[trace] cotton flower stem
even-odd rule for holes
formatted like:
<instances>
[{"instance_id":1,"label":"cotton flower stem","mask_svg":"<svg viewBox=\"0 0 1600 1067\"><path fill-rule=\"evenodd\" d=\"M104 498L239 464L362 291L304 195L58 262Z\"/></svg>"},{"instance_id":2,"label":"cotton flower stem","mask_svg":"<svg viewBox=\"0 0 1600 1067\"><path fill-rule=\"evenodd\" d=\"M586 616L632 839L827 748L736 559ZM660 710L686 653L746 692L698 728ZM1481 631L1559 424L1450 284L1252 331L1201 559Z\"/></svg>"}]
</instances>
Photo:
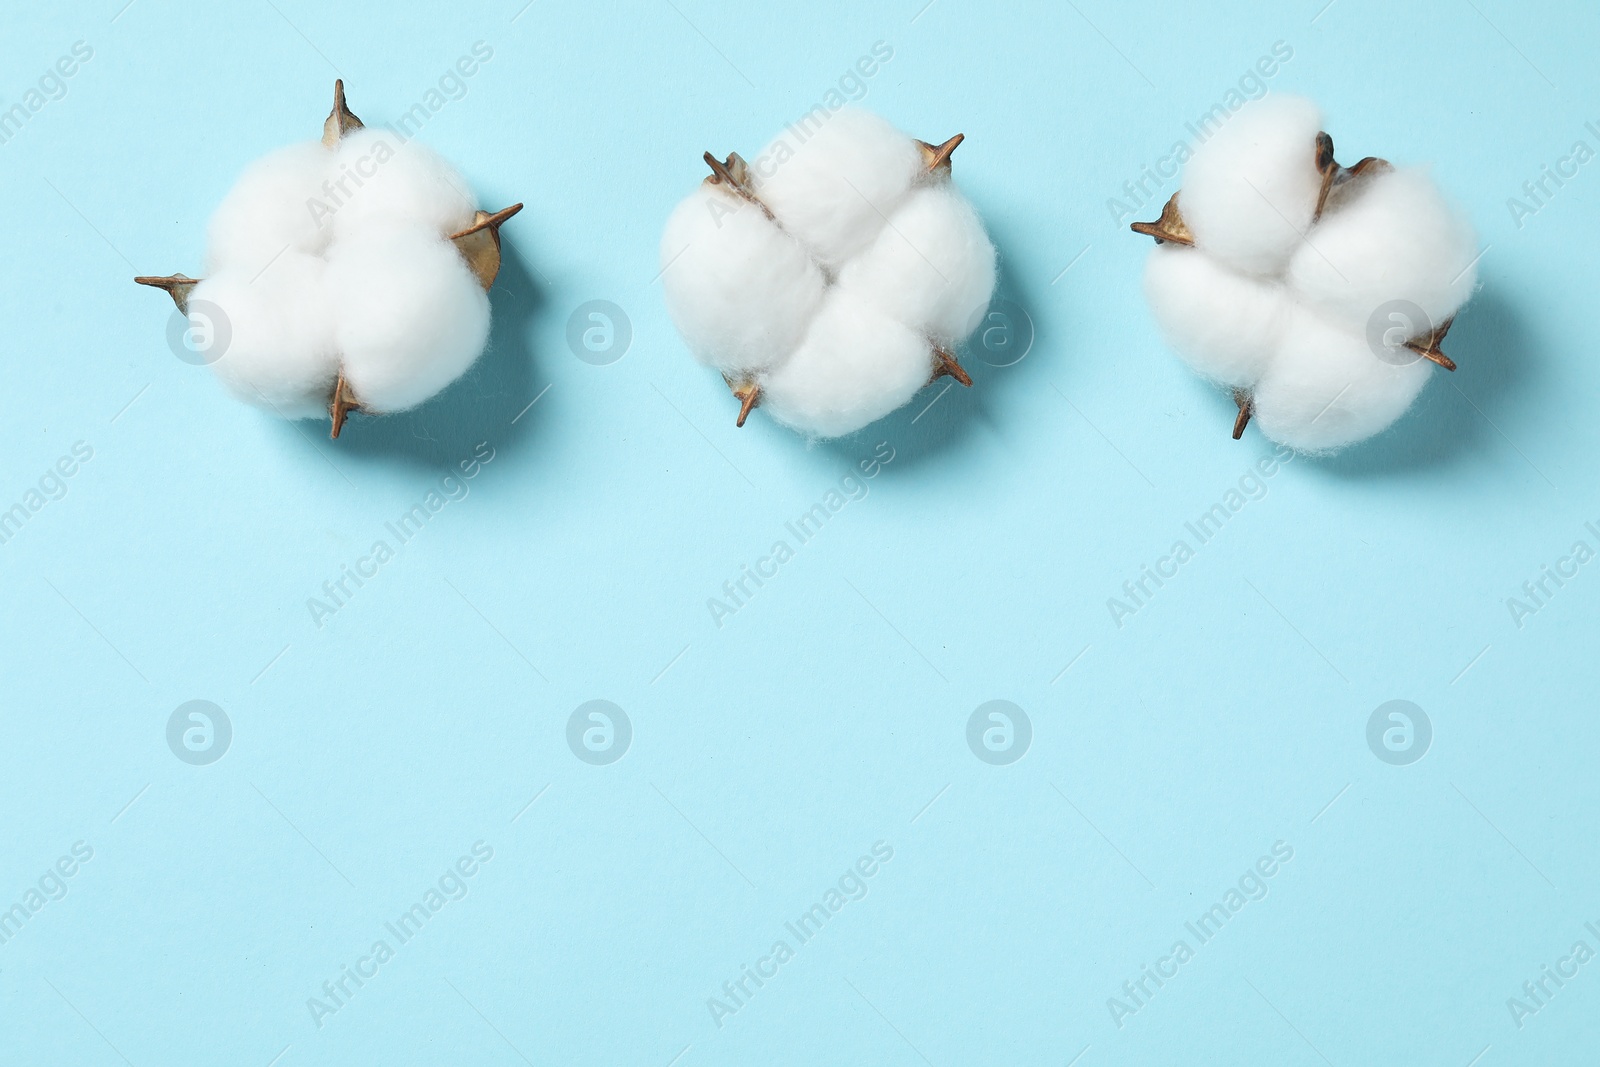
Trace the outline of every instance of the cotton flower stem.
<instances>
[{"instance_id":1,"label":"cotton flower stem","mask_svg":"<svg viewBox=\"0 0 1600 1067\"><path fill-rule=\"evenodd\" d=\"M703 158L714 174L706 180L708 184L726 186L737 196L759 207L769 220L776 221L772 212L756 194L750 183L748 164L736 153L730 153L725 161L719 161L708 151L703 154Z\"/></svg>"},{"instance_id":2,"label":"cotton flower stem","mask_svg":"<svg viewBox=\"0 0 1600 1067\"><path fill-rule=\"evenodd\" d=\"M969 374L961 365L953 354L943 348L935 347L934 352L934 370L930 383L948 375L964 387L971 387L973 382Z\"/></svg>"},{"instance_id":3,"label":"cotton flower stem","mask_svg":"<svg viewBox=\"0 0 1600 1067\"><path fill-rule=\"evenodd\" d=\"M179 273L166 277L138 276L133 280L138 284L158 288L167 292L181 313L187 314L189 297L195 287L200 283L200 279L191 279Z\"/></svg>"},{"instance_id":4,"label":"cotton flower stem","mask_svg":"<svg viewBox=\"0 0 1600 1067\"><path fill-rule=\"evenodd\" d=\"M1439 348L1453 325L1453 317L1434 330L1425 338L1421 338L1405 343L1405 347L1447 371L1455 371L1458 365Z\"/></svg>"},{"instance_id":5,"label":"cotton flower stem","mask_svg":"<svg viewBox=\"0 0 1600 1067\"><path fill-rule=\"evenodd\" d=\"M752 410L758 405L761 394L761 388L758 384L752 383L744 387L743 395L736 392L742 402L736 421L736 427L742 428Z\"/></svg>"},{"instance_id":6,"label":"cotton flower stem","mask_svg":"<svg viewBox=\"0 0 1600 1067\"><path fill-rule=\"evenodd\" d=\"M936 146L920 140L916 142L922 154L926 169L930 173L940 171L949 172L951 168L951 157L956 148L964 141L964 134L959 133L941 144Z\"/></svg>"},{"instance_id":7,"label":"cotton flower stem","mask_svg":"<svg viewBox=\"0 0 1600 1067\"><path fill-rule=\"evenodd\" d=\"M1253 412L1253 397L1247 390L1235 389L1233 396L1238 408L1238 414L1235 421L1232 434L1234 440L1240 440L1251 419Z\"/></svg>"},{"instance_id":8,"label":"cotton flower stem","mask_svg":"<svg viewBox=\"0 0 1600 1067\"><path fill-rule=\"evenodd\" d=\"M740 408L736 421L736 426L742 428L751 412L759 405L762 392L761 386L753 379L736 380L724 374L724 380L729 387L734 397L740 401Z\"/></svg>"},{"instance_id":9,"label":"cotton flower stem","mask_svg":"<svg viewBox=\"0 0 1600 1067\"><path fill-rule=\"evenodd\" d=\"M1180 194L1175 193L1165 205L1158 220L1150 223L1138 222L1131 224L1130 228L1134 232L1154 238L1158 244L1168 242L1189 247L1195 244L1194 238L1180 212L1178 202Z\"/></svg>"},{"instance_id":10,"label":"cotton flower stem","mask_svg":"<svg viewBox=\"0 0 1600 1067\"><path fill-rule=\"evenodd\" d=\"M1375 157L1365 157L1352 167L1346 168L1341 166L1334 157L1334 141L1327 132L1319 132L1316 142L1316 165L1322 176L1322 184L1313 218L1313 224L1320 220L1329 206L1331 197L1350 183L1369 174L1379 174L1392 169L1392 165L1385 160Z\"/></svg>"},{"instance_id":11,"label":"cotton flower stem","mask_svg":"<svg viewBox=\"0 0 1600 1067\"><path fill-rule=\"evenodd\" d=\"M335 148L346 133L364 127L362 121L347 108L343 79L338 79L335 83L333 108L325 122L322 140L323 145L330 149Z\"/></svg>"},{"instance_id":12,"label":"cotton flower stem","mask_svg":"<svg viewBox=\"0 0 1600 1067\"><path fill-rule=\"evenodd\" d=\"M502 258L499 228L508 220L522 210L524 204L518 203L493 214L479 210L472 225L449 237L463 257L485 291L490 289L499 272Z\"/></svg>"},{"instance_id":13,"label":"cotton flower stem","mask_svg":"<svg viewBox=\"0 0 1600 1067\"><path fill-rule=\"evenodd\" d=\"M329 406L329 412L332 422L330 437L338 440L349 412L360 410L360 405L341 370L337 378Z\"/></svg>"}]
</instances>

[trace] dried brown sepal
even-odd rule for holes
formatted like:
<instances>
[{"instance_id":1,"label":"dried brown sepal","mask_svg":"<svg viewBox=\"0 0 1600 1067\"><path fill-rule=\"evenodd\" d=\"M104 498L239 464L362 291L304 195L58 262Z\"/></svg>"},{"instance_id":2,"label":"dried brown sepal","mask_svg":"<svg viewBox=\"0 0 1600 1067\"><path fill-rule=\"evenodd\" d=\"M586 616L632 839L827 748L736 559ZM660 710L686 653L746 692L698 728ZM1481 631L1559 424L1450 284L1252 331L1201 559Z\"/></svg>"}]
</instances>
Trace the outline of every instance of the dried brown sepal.
<instances>
[{"instance_id":1,"label":"dried brown sepal","mask_svg":"<svg viewBox=\"0 0 1600 1067\"><path fill-rule=\"evenodd\" d=\"M518 203L493 214L477 210L473 225L449 237L463 257L485 291L491 288L501 267L502 257L499 229L505 222L522 210L524 204Z\"/></svg>"},{"instance_id":2,"label":"dried brown sepal","mask_svg":"<svg viewBox=\"0 0 1600 1067\"><path fill-rule=\"evenodd\" d=\"M707 184L725 186L737 196L759 207L769 220L775 221L775 216L755 192L750 182L748 165L738 153L730 153L725 161L720 161L708 151L703 154L703 158L712 171L712 176L704 180Z\"/></svg>"},{"instance_id":3,"label":"dried brown sepal","mask_svg":"<svg viewBox=\"0 0 1600 1067\"><path fill-rule=\"evenodd\" d=\"M363 128L365 124L347 107L343 81L339 78L335 83L333 108L325 121L322 142L326 148L335 148L344 135L353 130Z\"/></svg>"},{"instance_id":4,"label":"dried brown sepal","mask_svg":"<svg viewBox=\"0 0 1600 1067\"><path fill-rule=\"evenodd\" d=\"M360 119L348 108L342 79L336 79L333 106L324 124L322 143L328 149L335 149L344 136L350 131L365 127ZM336 440L339 436L350 411L360 410L360 405L340 369L329 403L331 425L330 438Z\"/></svg>"},{"instance_id":5,"label":"dried brown sepal","mask_svg":"<svg viewBox=\"0 0 1600 1067\"><path fill-rule=\"evenodd\" d=\"M329 405L329 412L332 424L330 437L336 440L339 436L349 413L362 409L341 370L337 378Z\"/></svg>"},{"instance_id":6,"label":"dried brown sepal","mask_svg":"<svg viewBox=\"0 0 1600 1067\"><path fill-rule=\"evenodd\" d=\"M1335 160L1333 139L1325 132L1319 132L1316 141L1316 165L1322 176L1322 183L1312 222L1320 221L1326 211L1334 207L1350 193L1354 191L1354 183L1363 178L1384 173L1393 169L1389 162L1377 157L1366 157L1350 168L1343 167Z\"/></svg>"},{"instance_id":7,"label":"dried brown sepal","mask_svg":"<svg viewBox=\"0 0 1600 1067\"><path fill-rule=\"evenodd\" d=\"M942 377L948 376L953 378L964 387L971 387L973 382L969 374L961 365L953 354L944 349L936 347L933 352L934 358L933 372L930 382L935 381Z\"/></svg>"},{"instance_id":8,"label":"dried brown sepal","mask_svg":"<svg viewBox=\"0 0 1600 1067\"><path fill-rule=\"evenodd\" d=\"M740 408L736 421L736 426L742 428L751 412L759 405L762 391L760 385L752 379L736 380L725 374L724 379L734 397L740 401Z\"/></svg>"},{"instance_id":9,"label":"dried brown sepal","mask_svg":"<svg viewBox=\"0 0 1600 1067\"><path fill-rule=\"evenodd\" d=\"M1320 131L1315 140L1315 165L1322 178L1322 183L1312 221L1320 219L1336 178L1339 167L1335 158L1334 141L1328 133Z\"/></svg>"},{"instance_id":10,"label":"dried brown sepal","mask_svg":"<svg viewBox=\"0 0 1600 1067\"><path fill-rule=\"evenodd\" d=\"M745 423L751 411L758 405L761 394L761 389L759 385L752 383L739 392L734 393L741 399L741 405L736 421L736 427L741 428Z\"/></svg>"},{"instance_id":11,"label":"dried brown sepal","mask_svg":"<svg viewBox=\"0 0 1600 1067\"><path fill-rule=\"evenodd\" d=\"M1454 372L1458 365L1446 355L1440 347L1454 323L1455 318L1451 318L1430 333L1427 337L1406 342L1405 347L1446 370Z\"/></svg>"},{"instance_id":12,"label":"dried brown sepal","mask_svg":"<svg viewBox=\"0 0 1600 1067\"><path fill-rule=\"evenodd\" d=\"M189 297L195 287L200 283L200 279L191 279L179 273L168 277L138 276L133 280L138 284L158 288L168 293L181 313L187 314Z\"/></svg>"},{"instance_id":13,"label":"dried brown sepal","mask_svg":"<svg viewBox=\"0 0 1600 1067\"><path fill-rule=\"evenodd\" d=\"M1179 208L1179 193L1175 193L1165 205L1158 220L1151 223L1135 222L1130 227L1134 232L1154 238L1159 243L1169 242L1191 247L1195 244L1195 240L1184 219Z\"/></svg>"},{"instance_id":14,"label":"dried brown sepal","mask_svg":"<svg viewBox=\"0 0 1600 1067\"><path fill-rule=\"evenodd\" d=\"M1231 437L1236 441L1241 439L1253 415L1253 397L1247 390L1236 389L1233 394L1238 410Z\"/></svg>"},{"instance_id":15,"label":"dried brown sepal","mask_svg":"<svg viewBox=\"0 0 1600 1067\"><path fill-rule=\"evenodd\" d=\"M926 170L931 173L942 170L947 173L951 170L951 157L956 148L964 141L964 134L959 133L941 144L936 146L920 140L916 142L922 155Z\"/></svg>"}]
</instances>

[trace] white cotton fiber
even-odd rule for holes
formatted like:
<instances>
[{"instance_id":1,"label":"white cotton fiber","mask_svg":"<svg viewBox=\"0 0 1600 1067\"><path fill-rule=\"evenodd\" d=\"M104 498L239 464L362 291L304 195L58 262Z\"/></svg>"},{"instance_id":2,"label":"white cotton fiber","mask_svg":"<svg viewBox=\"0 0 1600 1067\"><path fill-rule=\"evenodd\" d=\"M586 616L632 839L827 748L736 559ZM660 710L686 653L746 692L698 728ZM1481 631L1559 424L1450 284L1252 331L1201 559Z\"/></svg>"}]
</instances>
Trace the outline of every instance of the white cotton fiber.
<instances>
[{"instance_id":1,"label":"white cotton fiber","mask_svg":"<svg viewBox=\"0 0 1600 1067\"><path fill-rule=\"evenodd\" d=\"M975 211L950 182L948 167L930 171L918 143L873 114L848 109L793 125L748 167L749 201L721 183L705 183L679 205L667 222L661 245L664 293L671 317L697 360L720 370L740 392L781 423L814 438L850 434L905 404L936 373L938 351L952 353L980 322L997 282L996 254Z\"/></svg>"},{"instance_id":2,"label":"white cotton fiber","mask_svg":"<svg viewBox=\"0 0 1600 1067\"><path fill-rule=\"evenodd\" d=\"M339 143L331 176L333 192L324 194L329 200L340 199L333 220L335 238L357 237L390 224L418 225L444 235L464 231L472 223L478 204L464 178L449 163L415 139L402 142L391 130L364 128L347 133Z\"/></svg>"},{"instance_id":3,"label":"white cotton fiber","mask_svg":"<svg viewBox=\"0 0 1600 1067\"><path fill-rule=\"evenodd\" d=\"M394 229L375 233L359 241L335 242L326 264L328 289L339 300L335 337L346 379L366 412L381 413L405 410L423 402L461 375L475 360L487 341L490 318L488 296L453 245L430 232L419 229Z\"/></svg>"},{"instance_id":4,"label":"white cotton fiber","mask_svg":"<svg viewBox=\"0 0 1600 1067\"><path fill-rule=\"evenodd\" d=\"M341 372L360 409L373 413L399 411L424 402L462 374L483 350L489 331L489 300L449 235L472 225L477 205L462 177L447 163L416 141L403 142L389 130L355 129L332 148L315 141L280 149L247 168L211 221L207 277L190 295L191 313L196 322L209 313L204 301L222 309L226 345L212 365L230 393L291 418L325 416Z\"/></svg>"},{"instance_id":5,"label":"white cotton fiber","mask_svg":"<svg viewBox=\"0 0 1600 1067\"><path fill-rule=\"evenodd\" d=\"M1310 226L1322 180L1316 165L1316 138L1321 129L1321 116L1315 104L1302 98L1270 95L1243 107L1194 152L1183 173L1182 214L1197 242L1219 260L1240 271L1265 275L1281 272Z\"/></svg>"},{"instance_id":6,"label":"white cotton fiber","mask_svg":"<svg viewBox=\"0 0 1600 1067\"><path fill-rule=\"evenodd\" d=\"M1390 301L1407 301L1421 308L1429 320L1415 324L1420 334L1452 317L1470 296L1476 286L1476 241L1471 226L1447 203L1425 169L1409 167L1361 179L1357 189L1319 222L1312 240L1290 260L1289 278L1297 291L1320 304L1335 320L1363 332L1374 313Z\"/></svg>"},{"instance_id":7,"label":"white cotton fiber","mask_svg":"<svg viewBox=\"0 0 1600 1067\"><path fill-rule=\"evenodd\" d=\"M790 356L822 298L825 285L824 274L795 239L768 220L761 208L718 186L703 185L672 213L662 240L663 280L669 313L697 360L735 376L763 370Z\"/></svg>"},{"instance_id":8,"label":"white cotton fiber","mask_svg":"<svg viewBox=\"0 0 1600 1067\"><path fill-rule=\"evenodd\" d=\"M930 363L927 339L848 291L837 287L828 294L795 354L763 380L763 409L786 426L821 437L838 437L879 419L904 404L929 381Z\"/></svg>"},{"instance_id":9,"label":"white cotton fiber","mask_svg":"<svg viewBox=\"0 0 1600 1067\"><path fill-rule=\"evenodd\" d=\"M1331 451L1378 434L1401 416L1428 382L1433 364L1420 358L1401 366L1375 357L1364 336L1328 323L1317 312L1296 308L1283 349L1253 390L1254 416L1264 434L1272 440L1306 452Z\"/></svg>"},{"instance_id":10,"label":"white cotton fiber","mask_svg":"<svg viewBox=\"0 0 1600 1067\"><path fill-rule=\"evenodd\" d=\"M322 194L322 186L328 175L333 155L317 141L284 146L247 166L210 220L205 273L208 277L227 267L247 271L252 277L286 249L317 255L324 251L332 234L320 226L307 204Z\"/></svg>"},{"instance_id":11,"label":"white cotton fiber","mask_svg":"<svg viewBox=\"0 0 1600 1067\"><path fill-rule=\"evenodd\" d=\"M1165 339L1190 366L1203 375L1226 386L1245 386L1258 379L1279 347L1286 328L1292 303L1286 288L1278 282L1242 274L1190 248L1174 244L1156 246L1146 265L1145 293Z\"/></svg>"},{"instance_id":12,"label":"white cotton fiber","mask_svg":"<svg viewBox=\"0 0 1600 1067\"><path fill-rule=\"evenodd\" d=\"M1270 96L1235 113L1189 161L1177 206L1194 244L1158 243L1148 263L1144 287L1155 317L1169 345L1199 373L1250 395L1250 416L1265 437L1298 450L1326 453L1384 431L1408 409L1432 374L1434 363L1385 344L1385 332L1402 323L1410 329L1405 341L1423 339L1454 316L1475 289L1476 240L1469 222L1445 200L1425 168L1396 169L1380 161L1356 174L1344 171L1316 219L1323 180L1316 165L1321 116L1310 101Z\"/></svg>"},{"instance_id":13,"label":"white cotton fiber","mask_svg":"<svg viewBox=\"0 0 1600 1067\"><path fill-rule=\"evenodd\" d=\"M890 217L871 245L842 269L837 282L872 301L907 326L932 338L939 346L950 349L971 334L981 320L997 282L996 254L973 207L946 181L914 190Z\"/></svg>"},{"instance_id":14,"label":"white cotton fiber","mask_svg":"<svg viewBox=\"0 0 1600 1067\"><path fill-rule=\"evenodd\" d=\"M823 120L819 129L810 115L770 143L751 172L755 191L784 229L801 241L824 268L834 269L868 244L923 171L922 155L915 142L874 113L848 107Z\"/></svg>"},{"instance_id":15,"label":"white cotton fiber","mask_svg":"<svg viewBox=\"0 0 1600 1067\"><path fill-rule=\"evenodd\" d=\"M224 269L198 284L189 297L190 319L196 337L215 336L220 353L211 366L233 396L288 418L314 417L326 412L328 399L338 372L338 356L334 346L332 308L326 297L326 262L320 257L298 252L284 252L258 277L248 270Z\"/></svg>"}]
</instances>

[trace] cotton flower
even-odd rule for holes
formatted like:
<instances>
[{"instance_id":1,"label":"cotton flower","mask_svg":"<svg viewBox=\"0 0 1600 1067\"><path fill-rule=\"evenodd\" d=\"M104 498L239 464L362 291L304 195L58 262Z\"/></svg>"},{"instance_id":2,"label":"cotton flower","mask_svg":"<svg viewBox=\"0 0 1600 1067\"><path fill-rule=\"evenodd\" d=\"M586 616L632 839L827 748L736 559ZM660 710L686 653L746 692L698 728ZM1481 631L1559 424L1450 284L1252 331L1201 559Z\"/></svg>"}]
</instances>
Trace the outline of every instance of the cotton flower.
<instances>
[{"instance_id":1,"label":"cotton flower","mask_svg":"<svg viewBox=\"0 0 1600 1067\"><path fill-rule=\"evenodd\" d=\"M1146 295L1167 342L1199 373L1233 389L1240 409L1234 435L1237 439L1253 416L1267 438L1298 450L1326 452L1369 438L1398 420L1426 383L1432 366L1456 369L1438 347L1476 286L1476 241L1471 226L1443 197L1425 168L1400 168L1371 157L1348 169L1338 166L1316 105L1301 98L1270 96L1244 107L1196 151L1185 167L1184 184L1155 223L1137 223L1132 229L1158 239L1144 276Z\"/></svg>"},{"instance_id":2,"label":"cotton flower","mask_svg":"<svg viewBox=\"0 0 1600 1067\"><path fill-rule=\"evenodd\" d=\"M290 419L331 415L333 437L338 437L348 411L385 414L415 407L447 387L475 361L488 340L490 313L487 292L500 266L499 226L522 208L520 204L493 215L480 211L463 177L429 149L390 130L368 129L346 108L341 81L321 141L294 144L269 154L246 169L210 221L205 279L140 277L138 282L166 289L207 345L203 355L230 394Z\"/></svg>"},{"instance_id":3,"label":"cotton flower","mask_svg":"<svg viewBox=\"0 0 1600 1067\"><path fill-rule=\"evenodd\" d=\"M996 283L996 254L975 211L950 181L950 154L962 139L959 135L939 147L913 140L868 111L846 109L785 131L750 165L734 153L724 163L705 153L714 174L677 207L667 224L660 247L669 314L698 361L719 371L740 402L739 426L757 404L780 422L814 438L838 437L853 432L904 405L922 387L943 374L971 385L953 353L983 317Z\"/></svg>"}]
</instances>

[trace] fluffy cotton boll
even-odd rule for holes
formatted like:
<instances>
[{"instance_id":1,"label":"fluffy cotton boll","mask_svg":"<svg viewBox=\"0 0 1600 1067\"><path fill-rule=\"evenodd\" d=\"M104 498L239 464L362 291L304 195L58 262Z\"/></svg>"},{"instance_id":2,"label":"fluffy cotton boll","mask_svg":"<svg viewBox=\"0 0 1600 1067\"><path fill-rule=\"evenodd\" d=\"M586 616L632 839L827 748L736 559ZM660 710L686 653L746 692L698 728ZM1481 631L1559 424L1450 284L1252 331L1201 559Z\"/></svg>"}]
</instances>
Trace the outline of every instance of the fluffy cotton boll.
<instances>
[{"instance_id":1,"label":"fluffy cotton boll","mask_svg":"<svg viewBox=\"0 0 1600 1067\"><path fill-rule=\"evenodd\" d=\"M832 270L867 245L925 169L917 143L877 115L848 107L820 120L812 113L777 138L750 167L754 190L786 230L806 245L823 266Z\"/></svg>"},{"instance_id":2,"label":"fluffy cotton boll","mask_svg":"<svg viewBox=\"0 0 1600 1067\"><path fill-rule=\"evenodd\" d=\"M1169 244L1156 246L1146 264L1145 293L1166 342L1196 371L1227 386L1247 386L1260 377L1278 350L1288 325L1293 300L1282 285L1238 272L1220 264L1197 249Z\"/></svg>"},{"instance_id":3,"label":"fluffy cotton boll","mask_svg":"<svg viewBox=\"0 0 1600 1067\"><path fill-rule=\"evenodd\" d=\"M228 391L238 398L288 418L307 418L324 413L338 370L338 356L333 339L333 310L327 298L326 264L320 257L287 251L257 276L253 270L225 269L199 283L189 297L191 328L197 337L215 339L213 369Z\"/></svg>"},{"instance_id":4,"label":"fluffy cotton boll","mask_svg":"<svg viewBox=\"0 0 1600 1067\"><path fill-rule=\"evenodd\" d=\"M996 284L996 254L977 215L950 182L947 167L930 168L921 146L874 115L844 111L798 124L746 166L732 160L728 187L716 182L690 196L667 222L661 249L666 300L675 323L699 361L722 370L740 403L739 425L754 407L810 437L845 436L905 404L932 376L935 348L953 349L979 322Z\"/></svg>"},{"instance_id":5,"label":"fluffy cotton boll","mask_svg":"<svg viewBox=\"0 0 1600 1067\"><path fill-rule=\"evenodd\" d=\"M1307 299L1316 301L1335 321L1363 333L1370 319L1386 304L1401 300L1421 308L1427 320L1415 323L1407 340L1414 340L1452 317L1471 295L1476 283L1476 239L1471 226L1444 198L1424 168L1406 168L1359 179L1360 187L1321 218L1309 241L1295 253L1288 272L1293 286Z\"/></svg>"},{"instance_id":6,"label":"fluffy cotton boll","mask_svg":"<svg viewBox=\"0 0 1600 1067\"><path fill-rule=\"evenodd\" d=\"M1295 308L1284 347L1253 391L1254 417L1262 432L1270 439L1300 451L1321 452L1334 450L1366 439L1386 429L1406 411L1428 381L1432 364L1420 358L1401 366L1378 358L1364 337L1329 323L1310 310Z\"/></svg>"},{"instance_id":7,"label":"fluffy cotton boll","mask_svg":"<svg viewBox=\"0 0 1600 1067\"><path fill-rule=\"evenodd\" d=\"M247 167L214 214L209 225L206 274L213 274L226 267L256 274L287 248L295 252L318 254L325 249L330 236L306 205L319 195L335 155L317 141L289 145L271 153Z\"/></svg>"},{"instance_id":8,"label":"fluffy cotton boll","mask_svg":"<svg viewBox=\"0 0 1600 1067\"><path fill-rule=\"evenodd\" d=\"M1270 95L1241 108L1195 151L1185 168L1180 199L1181 212L1199 247L1240 271L1265 275L1281 272L1310 227L1322 181L1316 165L1316 139L1323 122L1315 104L1302 98Z\"/></svg>"},{"instance_id":9,"label":"fluffy cotton boll","mask_svg":"<svg viewBox=\"0 0 1600 1067\"><path fill-rule=\"evenodd\" d=\"M773 223L760 208L717 186L703 184L676 209L667 224L661 244L662 280L669 314L698 361L731 374L752 373L776 364L794 351L821 299L826 282L821 271L798 242Z\"/></svg>"},{"instance_id":10,"label":"fluffy cotton boll","mask_svg":"<svg viewBox=\"0 0 1600 1067\"><path fill-rule=\"evenodd\" d=\"M842 268L838 285L857 294L939 345L951 349L971 334L983 317L996 283L996 253L974 209L947 181L914 190L889 219L870 247Z\"/></svg>"},{"instance_id":11,"label":"fluffy cotton boll","mask_svg":"<svg viewBox=\"0 0 1600 1067\"><path fill-rule=\"evenodd\" d=\"M793 429L819 438L840 437L859 429L905 404L929 380L933 360L926 338L840 287L829 291L804 340L792 356L762 379L762 409Z\"/></svg>"},{"instance_id":12,"label":"fluffy cotton boll","mask_svg":"<svg viewBox=\"0 0 1600 1067\"><path fill-rule=\"evenodd\" d=\"M329 209L335 240L377 229L410 224L443 235L459 232L472 224L478 205L466 181L450 164L417 140L403 141L390 130L365 128L347 133L339 144L336 161L319 196Z\"/></svg>"},{"instance_id":13,"label":"fluffy cotton boll","mask_svg":"<svg viewBox=\"0 0 1600 1067\"><path fill-rule=\"evenodd\" d=\"M462 374L475 360L487 341L490 322L489 299L452 243L421 229L398 229L380 234L369 234L359 242L335 243L328 256L327 279L328 299L336 304L335 339L346 379L365 412L386 413L408 409L425 401Z\"/></svg>"}]
</instances>

